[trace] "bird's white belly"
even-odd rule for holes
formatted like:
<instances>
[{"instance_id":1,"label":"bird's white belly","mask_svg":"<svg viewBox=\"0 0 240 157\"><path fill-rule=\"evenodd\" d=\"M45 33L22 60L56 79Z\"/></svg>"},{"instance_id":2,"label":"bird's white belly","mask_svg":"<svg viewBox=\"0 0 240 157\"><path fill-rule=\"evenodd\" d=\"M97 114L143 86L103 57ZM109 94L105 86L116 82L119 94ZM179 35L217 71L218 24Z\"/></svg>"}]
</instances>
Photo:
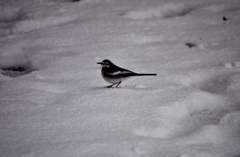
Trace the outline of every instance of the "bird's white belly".
<instances>
[{"instance_id":1,"label":"bird's white belly","mask_svg":"<svg viewBox=\"0 0 240 157\"><path fill-rule=\"evenodd\" d=\"M111 84L115 84L128 79L131 77L121 78L116 78L112 79L112 78L103 77L105 81L111 83Z\"/></svg>"},{"instance_id":2,"label":"bird's white belly","mask_svg":"<svg viewBox=\"0 0 240 157\"><path fill-rule=\"evenodd\" d=\"M124 81L132 77L116 77L112 78L106 77L102 74L103 79L107 82L113 84L120 83L118 82Z\"/></svg>"}]
</instances>

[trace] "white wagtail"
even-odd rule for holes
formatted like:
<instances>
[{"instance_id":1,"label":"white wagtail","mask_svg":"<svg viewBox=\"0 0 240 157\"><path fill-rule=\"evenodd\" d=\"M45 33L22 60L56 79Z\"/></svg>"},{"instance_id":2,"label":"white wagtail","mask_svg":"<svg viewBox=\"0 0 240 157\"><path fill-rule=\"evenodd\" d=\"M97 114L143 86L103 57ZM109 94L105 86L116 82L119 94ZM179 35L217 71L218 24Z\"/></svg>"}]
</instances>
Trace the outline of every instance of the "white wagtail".
<instances>
[{"instance_id":1,"label":"white wagtail","mask_svg":"<svg viewBox=\"0 0 240 157\"><path fill-rule=\"evenodd\" d=\"M130 71L117 66L114 64L109 60L106 59L101 62L96 63L99 64L101 64L102 68L101 72L103 79L107 82L111 83L112 85L105 87L108 88L109 88L115 85L116 85L116 89L120 84L121 82L135 76L155 76L158 74L141 74Z\"/></svg>"}]
</instances>

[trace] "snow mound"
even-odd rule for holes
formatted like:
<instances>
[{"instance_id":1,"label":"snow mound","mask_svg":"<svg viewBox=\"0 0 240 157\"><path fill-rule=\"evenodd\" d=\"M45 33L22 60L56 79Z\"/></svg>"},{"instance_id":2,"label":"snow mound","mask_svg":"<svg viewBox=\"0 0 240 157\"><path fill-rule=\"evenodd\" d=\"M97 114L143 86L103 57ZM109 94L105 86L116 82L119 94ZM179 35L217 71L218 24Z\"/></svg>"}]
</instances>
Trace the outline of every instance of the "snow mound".
<instances>
[{"instance_id":1,"label":"snow mound","mask_svg":"<svg viewBox=\"0 0 240 157\"><path fill-rule=\"evenodd\" d=\"M24 13L21 9L22 8L16 7L5 7L1 6L0 9L0 20L1 24L3 22L14 22L19 21L25 18L25 14Z\"/></svg>"},{"instance_id":2,"label":"snow mound","mask_svg":"<svg viewBox=\"0 0 240 157\"><path fill-rule=\"evenodd\" d=\"M130 42L133 42L140 45L155 43L159 43L158 44L163 41L166 40L162 37L157 36L159 37L157 37L144 35L140 35L134 34L133 33L129 35L128 36L127 40Z\"/></svg>"},{"instance_id":3,"label":"snow mound","mask_svg":"<svg viewBox=\"0 0 240 157\"><path fill-rule=\"evenodd\" d=\"M209 123L216 124L227 111L227 106L232 104L225 98L221 96L211 94L206 92L196 91L194 92L192 91L187 94L187 96L170 104L166 104L165 106L155 109L154 113L149 118L140 128L136 129L134 133L138 135L155 138L163 138L163 139L180 137L195 131L197 129L203 125L207 125ZM154 123L154 126L148 126L148 122Z\"/></svg>"},{"instance_id":4,"label":"snow mound","mask_svg":"<svg viewBox=\"0 0 240 157\"><path fill-rule=\"evenodd\" d=\"M172 17L183 16L189 13L196 8L194 6L188 5L184 3L169 3L156 7L151 7L147 9L143 9L133 10L126 13L123 15L127 18L135 20L143 20L159 18L168 18Z\"/></svg>"},{"instance_id":5,"label":"snow mound","mask_svg":"<svg viewBox=\"0 0 240 157\"><path fill-rule=\"evenodd\" d=\"M23 12L21 8L17 7L6 7L0 6L0 36L6 36L12 33L12 29L16 23L27 18L25 13Z\"/></svg>"},{"instance_id":6,"label":"snow mound","mask_svg":"<svg viewBox=\"0 0 240 157\"><path fill-rule=\"evenodd\" d=\"M48 27L68 23L75 20L78 17L70 15L72 16L64 16L66 17L60 16L53 16L45 17L37 19L34 19L24 20L17 23L16 24L13 29L13 30L15 33L20 32L26 32L34 30Z\"/></svg>"},{"instance_id":7,"label":"snow mound","mask_svg":"<svg viewBox=\"0 0 240 157\"><path fill-rule=\"evenodd\" d=\"M227 68L231 68L240 67L240 61L237 61L233 62L223 62L219 64L222 65Z\"/></svg>"},{"instance_id":8,"label":"snow mound","mask_svg":"<svg viewBox=\"0 0 240 157\"><path fill-rule=\"evenodd\" d=\"M180 87L176 88L175 89L177 99L172 102L155 109L153 114L146 120L145 119L143 123L140 127L135 129L134 133L138 135L147 137L167 139L172 138L183 137L192 133L196 132L198 130L203 130L200 132L206 132L210 134L215 131L215 126L213 131L211 127L221 123L226 119L226 116L239 111L240 95L240 75L239 68L234 68L230 69L222 66L221 67L217 66L210 69L201 69L189 72L189 74L183 76L178 74L172 81L180 84ZM215 138L211 140L217 140L217 137L213 136ZM177 90L185 92L177 92ZM232 130L238 130L233 128ZM148 124L153 123L150 125Z\"/></svg>"},{"instance_id":9,"label":"snow mound","mask_svg":"<svg viewBox=\"0 0 240 157\"><path fill-rule=\"evenodd\" d=\"M22 8L18 7L0 7L0 36L4 36L15 33L24 32L28 32L34 30L52 26L60 25L63 24L68 23L75 20L79 16L75 15L69 14L67 9L60 5L51 5L51 3L46 3L46 5L41 7L35 7L23 10Z\"/></svg>"},{"instance_id":10,"label":"snow mound","mask_svg":"<svg viewBox=\"0 0 240 157\"><path fill-rule=\"evenodd\" d=\"M145 153L143 149L142 151L142 149L135 146L134 146L127 151L128 152L122 152L121 155L122 153L122 157L145 157L146 155L146 151Z\"/></svg>"},{"instance_id":11,"label":"snow mound","mask_svg":"<svg viewBox=\"0 0 240 157\"><path fill-rule=\"evenodd\" d=\"M223 2L225 3L215 3L217 4L208 5L204 7L203 8L203 9L214 12L230 11L238 11L240 8L239 3L236 3L234 6L234 3L227 3Z\"/></svg>"},{"instance_id":12,"label":"snow mound","mask_svg":"<svg viewBox=\"0 0 240 157\"><path fill-rule=\"evenodd\" d=\"M239 112L234 112L227 114L222 118L218 124L214 125L207 125L200 128L191 135L192 136L187 137L187 140L184 141L189 144L193 143L197 143L196 142L200 144L207 143L222 143L223 141L227 141L231 143L238 142L240 139L240 134L239 136L240 128L240 112L238 111ZM233 148L233 150L233 151L238 151L234 149L236 149L237 148Z\"/></svg>"},{"instance_id":13,"label":"snow mound","mask_svg":"<svg viewBox=\"0 0 240 157\"><path fill-rule=\"evenodd\" d=\"M239 62L235 62L231 63L224 63L223 67L227 68L217 67L210 69L202 70L200 69L193 72L189 72L189 73L183 76L178 76L174 78L174 82L181 84L185 86L188 86L196 88L200 90L214 94L224 94L227 92L233 81L233 78L239 73L238 66Z\"/></svg>"}]
</instances>

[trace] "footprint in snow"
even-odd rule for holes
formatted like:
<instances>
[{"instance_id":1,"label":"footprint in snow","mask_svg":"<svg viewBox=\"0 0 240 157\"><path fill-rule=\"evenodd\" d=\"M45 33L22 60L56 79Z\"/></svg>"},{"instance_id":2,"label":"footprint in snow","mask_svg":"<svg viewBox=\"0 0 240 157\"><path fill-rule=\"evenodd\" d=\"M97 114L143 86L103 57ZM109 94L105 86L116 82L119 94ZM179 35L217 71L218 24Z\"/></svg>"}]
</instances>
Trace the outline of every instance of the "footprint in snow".
<instances>
[{"instance_id":1,"label":"footprint in snow","mask_svg":"<svg viewBox=\"0 0 240 157\"><path fill-rule=\"evenodd\" d=\"M13 65L9 66L4 66L0 67L1 69L1 74L5 76L14 77L20 77L20 76L28 74L35 70L30 67L32 66L26 65Z\"/></svg>"}]
</instances>

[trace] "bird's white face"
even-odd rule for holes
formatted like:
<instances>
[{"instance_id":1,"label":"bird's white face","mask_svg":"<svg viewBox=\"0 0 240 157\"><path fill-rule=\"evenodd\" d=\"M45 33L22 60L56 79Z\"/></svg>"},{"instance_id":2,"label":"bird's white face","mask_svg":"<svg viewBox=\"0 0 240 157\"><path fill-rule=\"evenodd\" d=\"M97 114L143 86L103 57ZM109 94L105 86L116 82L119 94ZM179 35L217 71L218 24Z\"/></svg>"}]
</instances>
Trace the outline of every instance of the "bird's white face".
<instances>
[{"instance_id":1,"label":"bird's white face","mask_svg":"<svg viewBox=\"0 0 240 157\"><path fill-rule=\"evenodd\" d=\"M104 61L98 63L96 64L101 64L102 67L110 67L111 64L112 63L107 60L102 60Z\"/></svg>"}]
</instances>

